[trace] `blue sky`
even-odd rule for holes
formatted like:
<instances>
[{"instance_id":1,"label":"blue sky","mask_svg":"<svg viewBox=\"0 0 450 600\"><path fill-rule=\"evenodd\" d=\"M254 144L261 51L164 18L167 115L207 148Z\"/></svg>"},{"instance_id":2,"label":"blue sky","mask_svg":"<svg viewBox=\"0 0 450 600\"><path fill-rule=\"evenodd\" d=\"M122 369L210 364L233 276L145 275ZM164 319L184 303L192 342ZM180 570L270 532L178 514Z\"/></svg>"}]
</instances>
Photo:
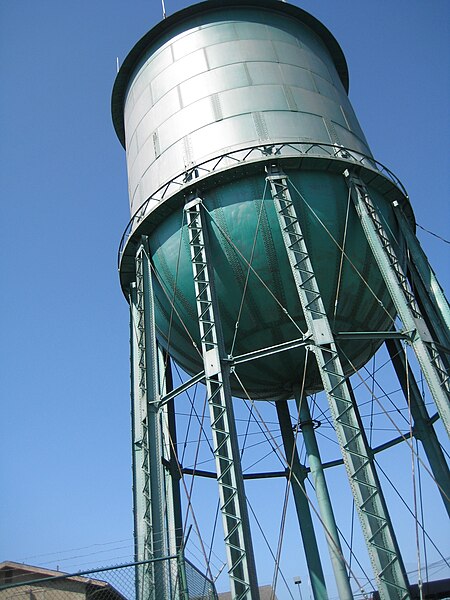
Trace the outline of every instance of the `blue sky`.
<instances>
[{"instance_id":1,"label":"blue sky","mask_svg":"<svg viewBox=\"0 0 450 600\"><path fill-rule=\"evenodd\" d=\"M0 4L0 113L1 125L0 152L1 221L3 229L1 317L2 321L1 371L2 415L0 422L0 559L40 564L69 571L129 560L132 555L132 518L127 304L121 294L116 269L117 244L129 219L124 151L114 135L110 114L110 95L116 71L116 56L121 62L137 40L161 18L160 2L107 0L67 2L52 0L4 0ZM427 2L400 0L321 2L309 0L294 2L321 20L337 38L346 56L350 73L350 97L375 157L398 175L407 189L419 224L450 239L448 140L450 136L448 113L450 60L448 52L450 5L446 0ZM420 230L418 235L445 289L450 289L449 246ZM169 15L190 2L166 0ZM297 554L295 535L287 535L287 553ZM295 565L289 565L288 578L298 574Z\"/></svg>"}]
</instances>

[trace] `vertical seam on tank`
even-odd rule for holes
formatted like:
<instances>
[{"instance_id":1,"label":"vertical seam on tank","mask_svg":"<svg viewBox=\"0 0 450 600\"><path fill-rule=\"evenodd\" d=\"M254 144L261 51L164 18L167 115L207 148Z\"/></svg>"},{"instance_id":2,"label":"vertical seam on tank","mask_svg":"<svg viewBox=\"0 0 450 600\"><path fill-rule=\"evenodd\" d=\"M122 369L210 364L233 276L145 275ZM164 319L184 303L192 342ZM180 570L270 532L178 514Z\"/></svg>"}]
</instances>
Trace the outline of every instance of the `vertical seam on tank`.
<instances>
[{"instance_id":1,"label":"vertical seam on tank","mask_svg":"<svg viewBox=\"0 0 450 600\"><path fill-rule=\"evenodd\" d=\"M313 89L316 93L320 94L320 93L319 89L315 80L315 75L311 70L308 65L308 68L305 69L309 76L312 83Z\"/></svg>"},{"instance_id":2,"label":"vertical seam on tank","mask_svg":"<svg viewBox=\"0 0 450 600\"><path fill-rule=\"evenodd\" d=\"M244 71L246 75L248 82L249 85L252 86L254 85L249 70L247 61L243 61L242 64L244 68Z\"/></svg>"},{"instance_id":3,"label":"vertical seam on tank","mask_svg":"<svg viewBox=\"0 0 450 600\"><path fill-rule=\"evenodd\" d=\"M180 111L185 107L182 96L181 89L181 85L179 84L177 84L176 88L180 106ZM153 108L153 105L152 106Z\"/></svg>"},{"instance_id":4,"label":"vertical seam on tank","mask_svg":"<svg viewBox=\"0 0 450 600\"><path fill-rule=\"evenodd\" d=\"M202 47L204 48L201 48L203 56L204 56L206 67L206 72L211 70L211 68L210 63L208 59L208 55L206 51L206 48Z\"/></svg>"},{"instance_id":5,"label":"vertical seam on tank","mask_svg":"<svg viewBox=\"0 0 450 600\"><path fill-rule=\"evenodd\" d=\"M261 111L251 112L256 132L260 140L263 141L269 139L269 135L265 119Z\"/></svg>"},{"instance_id":6,"label":"vertical seam on tank","mask_svg":"<svg viewBox=\"0 0 450 600\"><path fill-rule=\"evenodd\" d=\"M274 53L276 61L275 62L279 64L281 64L281 62L274 42L271 38L269 41Z\"/></svg>"},{"instance_id":7,"label":"vertical seam on tank","mask_svg":"<svg viewBox=\"0 0 450 600\"><path fill-rule=\"evenodd\" d=\"M210 97L213 112L214 116L216 122L223 120L223 115L221 103L219 94L217 93L213 93Z\"/></svg>"},{"instance_id":8,"label":"vertical seam on tank","mask_svg":"<svg viewBox=\"0 0 450 600\"><path fill-rule=\"evenodd\" d=\"M294 112L298 112L299 110L292 92L291 86L283 83L282 86L283 91L289 110Z\"/></svg>"},{"instance_id":9,"label":"vertical seam on tank","mask_svg":"<svg viewBox=\"0 0 450 600\"><path fill-rule=\"evenodd\" d=\"M158 130L156 129L152 134L152 138L155 154L155 161L161 154L160 142L159 139Z\"/></svg>"},{"instance_id":10,"label":"vertical seam on tank","mask_svg":"<svg viewBox=\"0 0 450 600\"><path fill-rule=\"evenodd\" d=\"M193 165L193 153L191 137L188 133L187 135L183 137L184 162L185 168L189 167Z\"/></svg>"},{"instance_id":11,"label":"vertical seam on tank","mask_svg":"<svg viewBox=\"0 0 450 600\"><path fill-rule=\"evenodd\" d=\"M347 127L349 131L353 133L345 112L343 107L340 103L340 109Z\"/></svg>"}]
</instances>

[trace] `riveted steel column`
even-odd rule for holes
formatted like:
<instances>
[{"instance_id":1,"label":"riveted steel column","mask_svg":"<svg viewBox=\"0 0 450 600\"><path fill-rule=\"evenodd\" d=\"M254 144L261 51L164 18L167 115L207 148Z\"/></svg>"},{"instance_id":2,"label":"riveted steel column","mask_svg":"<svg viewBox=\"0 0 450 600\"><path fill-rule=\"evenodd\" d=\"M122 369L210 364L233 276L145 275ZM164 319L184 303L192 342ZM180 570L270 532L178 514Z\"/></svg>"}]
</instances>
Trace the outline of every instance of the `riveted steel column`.
<instances>
[{"instance_id":1,"label":"riveted steel column","mask_svg":"<svg viewBox=\"0 0 450 600\"><path fill-rule=\"evenodd\" d=\"M165 481L162 460L162 442L161 413L158 409L160 390L157 349L153 308L153 292L147 243L144 237L136 255L136 283L132 286L130 298L131 318L132 398L133 432L133 463L135 539L136 560L147 560L168 556L167 537L167 524L165 518ZM162 560L147 565L137 573L137 591L139 600L144 600L170 597L169 565Z\"/></svg>"},{"instance_id":2,"label":"riveted steel column","mask_svg":"<svg viewBox=\"0 0 450 600\"><path fill-rule=\"evenodd\" d=\"M223 361L225 354L217 300L215 294L210 252L201 199L196 198L185 206L194 282L206 383L211 419L211 425L226 549L231 588L231 597L235 600L258 600L259 595L246 500L242 474L229 379L229 368Z\"/></svg>"},{"instance_id":3,"label":"riveted steel column","mask_svg":"<svg viewBox=\"0 0 450 600\"><path fill-rule=\"evenodd\" d=\"M396 210L395 212L400 228L412 257L414 268L420 279L428 296L433 304L440 322L440 329L445 337L446 342L442 341L441 343L450 345L450 307L448 301L426 256L419 242L403 212L398 204L395 205Z\"/></svg>"},{"instance_id":4,"label":"riveted steel column","mask_svg":"<svg viewBox=\"0 0 450 600\"><path fill-rule=\"evenodd\" d=\"M268 180L278 215L280 226L305 319L313 339L312 349L315 355L323 385L327 396L338 440L347 472L380 595L383 600L403 600L410 599L406 574L373 463L372 454L358 419L339 356L305 241L288 187L288 179L276 165L268 167Z\"/></svg>"},{"instance_id":5,"label":"riveted steel column","mask_svg":"<svg viewBox=\"0 0 450 600\"><path fill-rule=\"evenodd\" d=\"M445 365L449 373L450 369L450 331L443 319L439 306L434 302L420 276L413 259L408 252L407 270L409 283L414 290L415 296L423 317L434 339L440 344L441 358Z\"/></svg>"},{"instance_id":6,"label":"riveted steel column","mask_svg":"<svg viewBox=\"0 0 450 600\"><path fill-rule=\"evenodd\" d=\"M450 517L450 472L444 455L431 421L414 375L410 367L406 365L404 350L399 340L392 339L385 342L393 365L407 401L410 405L414 423L413 433L415 438L421 441L445 507Z\"/></svg>"},{"instance_id":7,"label":"riveted steel column","mask_svg":"<svg viewBox=\"0 0 450 600\"><path fill-rule=\"evenodd\" d=\"M314 600L327 600L328 596L319 552L309 505L304 485L306 477L306 468L301 465L295 443L287 402L279 400L275 403L288 466L288 472L292 471L290 480L299 523Z\"/></svg>"},{"instance_id":8,"label":"riveted steel column","mask_svg":"<svg viewBox=\"0 0 450 600\"><path fill-rule=\"evenodd\" d=\"M168 553L173 556L178 554L183 540L181 499L179 482L181 477L177 454L177 442L174 400L172 397L160 409L161 413L163 452L163 462L164 466L166 506L168 530ZM162 376L161 389L161 396L165 395L173 389L171 365L169 356L158 346L159 366L159 372Z\"/></svg>"},{"instance_id":9,"label":"riveted steel column","mask_svg":"<svg viewBox=\"0 0 450 600\"><path fill-rule=\"evenodd\" d=\"M302 398L297 389L295 398L299 409L300 426L308 458L308 463L313 481L319 509L324 528L334 574L340 600L352 600L353 596L347 572L337 527L327 486L322 463L314 429L314 423L312 419L306 397Z\"/></svg>"},{"instance_id":10,"label":"riveted steel column","mask_svg":"<svg viewBox=\"0 0 450 600\"><path fill-rule=\"evenodd\" d=\"M387 234L384 229L381 219L364 183L358 178L345 171L344 176L348 186L365 234L397 312L406 331L412 334L411 345L414 351L447 432L450 436L450 377L440 356L440 352L433 339L423 318L413 293L410 288L405 274Z\"/></svg>"}]
</instances>

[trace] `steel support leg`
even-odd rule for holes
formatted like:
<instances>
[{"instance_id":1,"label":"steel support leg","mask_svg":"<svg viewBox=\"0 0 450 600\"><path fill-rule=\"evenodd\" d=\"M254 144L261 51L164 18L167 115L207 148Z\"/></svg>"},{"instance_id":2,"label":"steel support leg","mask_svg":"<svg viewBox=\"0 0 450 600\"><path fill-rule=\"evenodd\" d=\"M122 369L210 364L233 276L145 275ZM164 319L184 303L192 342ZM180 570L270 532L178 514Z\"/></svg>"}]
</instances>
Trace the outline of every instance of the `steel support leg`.
<instances>
[{"instance_id":1,"label":"steel support leg","mask_svg":"<svg viewBox=\"0 0 450 600\"><path fill-rule=\"evenodd\" d=\"M155 328L151 274L146 242L144 239L136 254L136 283L132 286L130 299L131 319L132 400L133 479L134 485L135 560L144 560L160 558L168 555L168 530L165 511L165 480L162 461L162 438L161 413L158 409L160 386ZM170 583L168 566L163 560L145 566L138 574L137 578L138 600L157 600L170 597Z\"/></svg>"},{"instance_id":2,"label":"steel support leg","mask_svg":"<svg viewBox=\"0 0 450 600\"><path fill-rule=\"evenodd\" d=\"M179 483L181 476L177 454L177 441L174 399L169 399L160 409L162 417L163 459L165 479L165 489L168 530L168 553L173 556L178 554L183 543L182 513L180 487ZM165 395L173 390L171 363L166 353L158 346L159 362L159 372L163 379L161 386L161 395Z\"/></svg>"},{"instance_id":3,"label":"steel support leg","mask_svg":"<svg viewBox=\"0 0 450 600\"><path fill-rule=\"evenodd\" d=\"M235 600L257 600L259 596L245 493L242 474L229 379L229 369L223 361L225 354L217 300L215 295L210 253L201 198L196 198L185 206L199 324L206 384L211 418L211 425L226 549L231 588L231 597Z\"/></svg>"},{"instance_id":4,"label":"steel support leg","mask_svg":"<svg viewBox=\"0 0 450 600\"><path fill-rule=\"evenodd\" d=\"M434 306L440 323L440 328L444 334L448 345L450 341L450 307L448 302L432 268L414 232L399 205L396 205L396 209L395 213L402 233L413 258L414 267L422 283L427 294Z\"/></svg>"},{"instance_id":5,"label":"steel support leg","mask_svg":"<svg viewBox=\"0 0 450 600\"><path fill-rule=\"evenodd\" d=\"M300 425L308 458L308 462L313 480L319 509L324 528L334 574L340 600L352 600L353 597L339 536L330 498L314 429L314 423L312 419L306 397L301 398L298 391L295 398L299 409Z\"/></svg>"},{"instance_id":6,"label":"steel support leg","mask_svg":"<svg viewBox=\"0 0 450 600\"><path fill-rule=\"evenodd\" d=\"M412 334L411 345L415 353L446 430L450 437L450 377L442 360L438 349L422 316L414 295L409 286L407 278L388 236L384 229L381 219L364 183L358 178L345 171L344 175L365 234L395 307L406 331Z\"/></svg>"},{"instance_id":7,"label":"steel support leg","mask_svg":"<svg viewBox=\"0 0 450 600\"><path fill-rule=\"evenodd\" d=\"M392 339L385 342L400 384L403 390L406 399L409 403L414 421L414 437L421 441L448 514L450 518L450 472L445 457L429 416L413 372L406 364L403 347L399 341Z\"/></svg>"},{"instance_id":8,"label":"steel support leg","mask_svg":"<svg viewBox=\"0 0 450 600\"><path fill-rule=\"evenodd\" d=\"M413 261L408 257L407 267L408 277L411 287L414 290L415 296L423 317L434 339L440 344L441 358L445 365L448 371L450 371L450 330L443 321L439 306L433 300L425 286Z\"/></svg>"},{"instance_id":9,"label":"steel support leg","mask_svg":"<svg viewBox=\"0 0 450 600\"><path fill-rule=\"evenodd\" d=\"M293 433L291 419L286 401L275 401L288 467L291 472L291 485L305 553L314 600L327 600L328 596L319 552L310 509L304 485L306 477L306 469L300 463Z\"/></svg>"},{"instance_id":10,"label":"steel support leg","mask_svg":"<svg viewBox=\"0 0 450 600\"><path fill-rule=\"evenodd\" d=\"M363 431L360 426L339 356L305 241L289 190L287 177L275 166L270 166L268 178L286 248L304 315L314 342L312 349L315 355L323 385L327 396L337 436L358 512L380 595L383 600L405 599L409 598L408 584L403 564L376 473L370 449Z\"/></svg>"}]
</instances>

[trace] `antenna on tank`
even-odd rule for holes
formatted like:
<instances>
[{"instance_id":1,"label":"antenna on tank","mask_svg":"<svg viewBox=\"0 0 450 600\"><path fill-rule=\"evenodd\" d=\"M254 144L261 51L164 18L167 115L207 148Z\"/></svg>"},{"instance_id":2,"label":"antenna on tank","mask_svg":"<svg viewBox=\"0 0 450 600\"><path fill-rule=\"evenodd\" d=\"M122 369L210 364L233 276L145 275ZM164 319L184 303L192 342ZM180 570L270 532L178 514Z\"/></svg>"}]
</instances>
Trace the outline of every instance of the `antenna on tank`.
<instances>
[{"instance_id":1,"label":"antenna on tank","mask_svg":"<svg viewBox=\"0 0 450 600\"><path fill-rule=\"evenodd\" d=\"M163 19L167 18L166 17L166 13L164 0L161 0L162 10L163 15Z\"/></svg>"}]
</instances>

